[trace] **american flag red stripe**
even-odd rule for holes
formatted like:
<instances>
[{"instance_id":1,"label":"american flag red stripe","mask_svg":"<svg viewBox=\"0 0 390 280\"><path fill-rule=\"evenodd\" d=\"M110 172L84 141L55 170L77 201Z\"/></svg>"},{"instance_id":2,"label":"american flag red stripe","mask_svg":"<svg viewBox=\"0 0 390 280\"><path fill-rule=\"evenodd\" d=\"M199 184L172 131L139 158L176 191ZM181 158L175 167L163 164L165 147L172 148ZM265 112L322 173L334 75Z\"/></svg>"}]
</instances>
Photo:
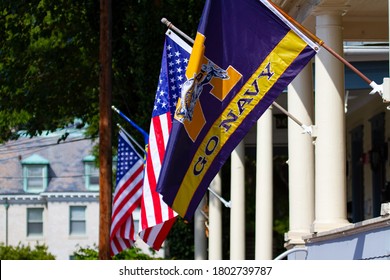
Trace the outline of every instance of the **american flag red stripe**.
<instances>
[{"instance_id":1,"label":"american flag red stripe","mask_svg":"<svg viewBox=\"0 0 390 280\"><path fill-rule=\"evenodd\" d=\"M113 256L128 248L132 247L134 245L135 235L134 223L131 215L128 220L126 220L124 225L116 232L115 236L111 236L111 247L110 245L111 256Z\"/></svg>"},{"instance_id":2,"label":"american flag red stripe","mask_svg":"<svg viewBox=\"0 0 390 280\"><path fill-rule=\"evenodd\" d=\"M142 201L141 204L141 225L142 229L139 235L147 244L156 250L160 249L163 242L167 236L176 219L177 214L162 200L162 196L156 192L156 188L168 141L172 125L172 118L175 111L178 98L180 95L181 87L185 79L185 73L191 49L187 44L170 30L166 35L159 80L152 116L150 128L145 170Z\"/></svg>"},{"instance_id":3,"label":"american flag red stripe","mask_svg":"<svg viewBox=\"0 0 390 280\"><path fill-rule=\"evenodd\" d=\"M146 159L145 176L144 186L141 207L141 220L142 230L140 234L141 238L150 246L158 251L174 223L176 214L162 200L161 195L156 192L155 190L163 159L165 152L165 148L169 134L170 126L169 113L153 118L150 131L149 137L148 154Z\"/></svg>"},{"instance_id":4,"label":"american flag red stripe","mask_svg":"<svg viewBox=\"0 0 390 280\"><path fill-rule=\"evenodd\" d=\"M113 217L112 222L111 231L116 232L123 224L129 217L129 213L132 213L139 205L141 198L142 193L142 189L143 165L137 167L137 168L134 172L138 175L134 176L131 176L123 186L119 189L117 194L114 197L112 216Z\"/></svg>"},{"instance_id":5,"label":"american flag red stripe","mask_svg":"<svg viewBox=\"0 0 390 280\"><path fill-rule=\"evenodd\" d=\"M128 201L127 198L131 201L139 200L140 199L139 190L140 190L142 186L143 172L143 167L141 166L142 167L137 166L137 170L136 168L134 172L129 178L126 178L126 180L123 185L118 191L116 195L115 194L113 202L115 206L115 204L119 204L121 206ZM121 209L121 207L116 207L115 211ZM137 207L133 204L133 208Z\"/></svg>"},{"instance_id":6,"label":"american flag red stripe","mask_svg":"<svg viewBox=\"0 0 390 280\"><path fill-rule=\"evenodd\" d=\"M120 130L118 145L118 154L116 187L113 200L110 239L111 255L115 255L132 246L135 240L135 234L134 223L132 215L133 211L140 205L142 193L143 179L143 160L139 154L134 149L126 135Z\"/></svg>"}]
</instances>

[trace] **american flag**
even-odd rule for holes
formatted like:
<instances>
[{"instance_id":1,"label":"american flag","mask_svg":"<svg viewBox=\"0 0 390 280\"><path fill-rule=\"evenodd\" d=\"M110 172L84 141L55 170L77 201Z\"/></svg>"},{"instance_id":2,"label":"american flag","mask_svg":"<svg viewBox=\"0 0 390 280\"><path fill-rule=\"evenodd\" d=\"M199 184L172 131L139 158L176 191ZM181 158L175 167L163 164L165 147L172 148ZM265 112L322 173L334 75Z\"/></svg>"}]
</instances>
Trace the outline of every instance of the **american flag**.
<instances>
[{"instance_id":1,"label":"american flag","mask_svg":"<svg viewBox=\"0 0 390 280\"><path fill-rule=\"evenodd\" d=\"M113 200L111 229L110 236L110 240L111 256L115 255L132 246L135 240L136 234L132 214L135 209L140 206L140 202L142 194L143 174L143 159L135 150L125 133L121 130L119 133L117 161L116 180L116 187Z\"/></svg>"},{"instance_id":2,"label":"american flag","mask_svg":"<svg viewBox=\"0 0 390 280\"><path fill-rule=\"evenodd\" d=\"M159 250L175 221L177 214L165 204L160 194L156 192L156 187L165 153L166 148L172 124L172 120L180 94L182 85L186 80L185 74L191 50L191 47L182 40L173 31L167 31L162 60L158 86L155 99L150 128L148 149L147 153L145 169L145 175L141 208L140 223L142 228L140 236L148 245L156 250Z\"/></svg>"}]
</instances>

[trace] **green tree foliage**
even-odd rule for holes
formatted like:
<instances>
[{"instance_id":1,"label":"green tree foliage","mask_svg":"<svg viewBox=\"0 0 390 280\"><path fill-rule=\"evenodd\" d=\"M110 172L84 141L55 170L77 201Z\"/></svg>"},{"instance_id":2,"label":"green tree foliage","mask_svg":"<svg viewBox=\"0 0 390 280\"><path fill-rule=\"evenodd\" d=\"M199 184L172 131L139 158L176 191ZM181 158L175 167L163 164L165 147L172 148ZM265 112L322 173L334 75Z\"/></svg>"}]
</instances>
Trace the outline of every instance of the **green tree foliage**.
<instances>
[{"instance_id":1,"label":"green tree foliage","mask_svg":"<svg viewBox=\"0 0 390 280\"><path fill-rule=\"evenodd\" d=\"M112 260L148 260L157 259L142 252L141 249L133 247L134 248L129 248L114 256ZM94 249L93 247L78 247L76 251L74 253L74 259L77 260L97 260L99 259L99 255L98 250L95 245Z\"/></svg>"},{"instance_id":2,"label":"green tree foliage","mask_svg":"<svg viewBox=\"0 0 390 280\"><path fill-rule=\"evenodd\" d=\"M16 132L22 129L32 136L39 134L46 130L53 130L64 127L77 118L90 125L90 135L97 135L99 90L99 1L93 0L68 1L64 0L53 1L47 0L3 0L0 5L0 143L16 136ZM204 1L188 0L153 1L147 0L125 0L112 2L112 10L113 104L147 130L149 125L160 66L165 27L160 21L165 16L190 35L194 36Z\"/></svg>"},{"instance_id":3,"label":"green tree foliage","mask_svg":"<svg viewBox=\"0 0 390 280\"><path fill-rule=\"evenodd\" d=\"M45 245L36 244L32 249L30 245L24 245L20 244L16 246L5 246L4 244L0 244L0 260L53 260L56 258L52 254L47 251L48 247Z\"/></svg>"},{"instance_id":4,"label":"green tree foliage","mask_svg":"<svg viewBox=\"0 0 390 280\"><path fill-rule=\"evenodd\" d=\"M167 29L161 22L161 18L165 17L194 39L204 2L197 0L172 0L158 1L144 0L126 1L117 1L113 6L113 104L147 131L148 131L160 69L164 38L164 34ZM140 136L137 131L134 136Z\"/></svg>"},{"instance_id":5,"label":"green tree foliage","mask_svg":"<svg viewBox=\"0 0 390 280\"><path fill-rule=\"evenodd\" d=\"M167 238L167 245L166 243L168 249L167 256L169 259L184 260L189 260L194 259L194 226L193 221L189 222L185 222L182 218L178 217Z\"/></svg>"},{"instance_id":6,"label":"green tree foliage","mask_svg":"<svg viewBox=\"0 0 390 280\"><path fill-rule=\"evenodd\" d=\"M62 0L56 1L35 0L31 1L2 1L0 10L1 40L0 50L1 54L0 71L0 114L6 118L0 120L0 140L6 140L10 137L15 136L15 132L20 129L25 129L29 135L41 134L43 130L53 130L67 125L77 117L84 121L88 121L92 115L98 113L92 108L96 107L98 68L97 59L98 55L96 29L92 15L87 13L87 4L83 1L70 1Z\"/></svg>"}]
</instances>

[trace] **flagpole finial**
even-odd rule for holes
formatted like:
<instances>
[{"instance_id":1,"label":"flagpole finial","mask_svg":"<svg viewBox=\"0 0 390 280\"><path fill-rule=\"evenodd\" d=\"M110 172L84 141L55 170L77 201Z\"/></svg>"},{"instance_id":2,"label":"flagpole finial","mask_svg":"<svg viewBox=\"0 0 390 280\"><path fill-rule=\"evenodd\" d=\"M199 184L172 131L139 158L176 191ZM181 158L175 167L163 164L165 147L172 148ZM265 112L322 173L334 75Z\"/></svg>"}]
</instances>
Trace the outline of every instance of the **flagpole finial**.
<instances>
[{"instance_id":1,"label":"flagpole finial","mask_svg":"<svg viewBox=\"0 0 390 280\"><path fill-rule=\"evenodd\" d=\"M187 40L189 42L193 44L194 42L194 40L186 34L183 32L178 28L171 23L173 22L171 22L165 18L162 18L161 21L164 24L168 27L168 29L172 30L176 32L181 36Z\"/></svg>"},{"instance_id":2,"label":"flagpole finial","mask_svg":"<svg viewBox=\"0 0 390 280\"><path fill-rule=\"evenodd\" d=\"M111 107L115 112L119 113L119 111L113 104Z\"/></svg>"},{"instance_id":3,"label":"flagpole finial","mask_svg":"<svg viewBox=\"0 0 390 280\"><path fill-rule=\"evenodd\" d=\"M169 28L171 27L169 26L173 24L165 18L162 18L161 21L163 24L167 25L168 29Z\"/></svg>"}]
</instances>

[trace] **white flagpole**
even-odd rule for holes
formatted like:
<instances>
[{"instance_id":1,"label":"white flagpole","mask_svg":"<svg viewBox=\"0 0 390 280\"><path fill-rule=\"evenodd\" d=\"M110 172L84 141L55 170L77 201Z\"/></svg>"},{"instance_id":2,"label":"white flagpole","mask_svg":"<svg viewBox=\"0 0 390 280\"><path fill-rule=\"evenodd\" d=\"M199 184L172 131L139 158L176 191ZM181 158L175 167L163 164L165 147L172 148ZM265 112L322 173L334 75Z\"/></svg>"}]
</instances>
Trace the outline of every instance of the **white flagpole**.
<instances>
[{"instance_id":1,"label":"white flagpole","mask_svg":"<svg viewBox=\"0 0 390 280\"><path fill-rule=\"evenodd\" d=\"M180 35L189 42L193 44L194 42L194 40L186 34L176 27L169 21L165 18L162 18L161 21L164 24L170 29L171 29Z\"/></svg>"},{"instance_id":2,"label":"white flagpole","mask_svg":"<svg viewBox=\"0 0 390 280\"><path fill-rule=\"evenodd\" d=\"M210 192L211 193L217 198L224 204L226 208L231 208L231 201L227 202L229 201L227 201L222 197L216 193L213 189L209 187L208 189Z\"/></svg>"}]
</instances>

